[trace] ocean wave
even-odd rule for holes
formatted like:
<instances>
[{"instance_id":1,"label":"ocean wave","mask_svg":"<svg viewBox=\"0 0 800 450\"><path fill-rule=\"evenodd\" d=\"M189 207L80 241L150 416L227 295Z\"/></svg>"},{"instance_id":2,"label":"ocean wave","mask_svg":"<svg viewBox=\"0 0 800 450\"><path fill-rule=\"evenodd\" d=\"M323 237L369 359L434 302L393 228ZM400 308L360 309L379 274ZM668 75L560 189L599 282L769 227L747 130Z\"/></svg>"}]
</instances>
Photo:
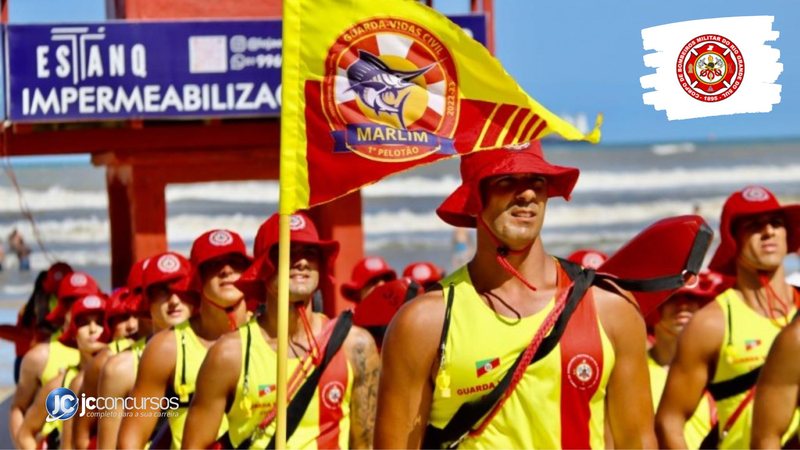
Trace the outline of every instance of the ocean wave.
<instances>
[{"instance_id":1,"label":"ocean wave","mask_svg":"<svg viewBox=\"0 0 800 450\"><path fill-rule=\"evenodd\" d=\"M666 192L691 188L700 193L704 187L732 186L737 187L752 183L776 184L790 182L800 182L800 165L777 166L765 165L742 165L723 168L678 168L635 171L591 171L583 172L576 187L576 192L605 193L645 192L649 191ZM278 183L274 181L251 181L247 182L219 182L171 185L166 188L166 202L197 201L264 204L275 205L278 200ZM461 183L455 174L442 174L435 177L402 174L363 188L364 198L445 198ZM91 190L75 190L56 185L43 190L24 189L24 199L29 208L34 211L95 209L106 210L108 201L105 189ZM0 212L15 212L19 210L17 194L12 188L0 185Z\"/></svg>"},{"instance_id":2,"label":"ocean wave","mask_svg":"<svg viewBox=\"0 0 800 450\"><path fill-rule=\"evenodd\" d=\"M547 211L546 230L564 227L586 227L596 229L651 222L664 217L689 214L694 206L699 207L702 213L709 217L717 217L724 200L723 196L705 199L689 200L668 200L650 202L574 205L556 202L549 205ZM222 215L183 214L167 217L167 240L172 243L189 243L202 233L213 228L228 228L241 234L246 240L251 241L267 215L245 214ZM110 236L108 219L99 215L73 217L57 220L37 220L37 227L44 242L56 244L107 243ZM449 232L452 228L437 217L434 211L414 212L405 209L396 211L386 211L363 214L364 231L368 237L389 234L431 232ZM6 236L15 227L31 240L32 232L29 222L20 220L0 224L0 236Z\"/></svg>"}]
</instances>

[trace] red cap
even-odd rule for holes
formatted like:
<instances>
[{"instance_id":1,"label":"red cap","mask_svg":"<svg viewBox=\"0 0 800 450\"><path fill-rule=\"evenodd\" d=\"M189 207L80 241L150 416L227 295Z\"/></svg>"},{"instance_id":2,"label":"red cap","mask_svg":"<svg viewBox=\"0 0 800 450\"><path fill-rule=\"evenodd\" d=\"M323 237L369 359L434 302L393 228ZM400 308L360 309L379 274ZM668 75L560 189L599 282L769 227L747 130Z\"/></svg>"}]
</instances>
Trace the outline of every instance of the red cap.
<instances>
[{"instance_id":1,"label":"red cap","mask_svg":"<svg viewBox=\"0 0 800 450\"><path fill-rule=\"evenodd\" d=\"M95 294L99 294L100 290L95 280L88 274L84 272L73 272L66 276L59 285L58 292L58 301L56 307L46 316L46 320L52 323L61 321L65 318L70 306L68 302L78 297Z\"/></svg>"},{"instance_id":2,"label":"red cap","mask_svg":"<svg viewBox=\"0 0 800 450\"><path fill-rule=\"evenodd\" d=\"M713 300L719 294L729 287L725 284L725 279L721 274L707 270L703 270L695 279L695 283L687 285L677 290L675 294L668 298L662 305L679 298L687 297L698 301L701 307ZM652 327L661 320L660 308L654 308L650 313L645 316L645 320L648 327Z\"/></svg>"},{"instance_id":3,"label":"red cap","mask_svg":"<svg viewBox=\"0 0 800 450\"><path fill-rule=\"evenodd\" d=\"M403 274L404 277L408 277L414 280L422 286L428 286L432 283L438 282L443 278L444 274L443 270L436 265L430 262L415 262L410 264L404 269Z\"/></svg>"},{"instance_id":4,"label":"red cap","mask_svg":"<svg viewBox=\"0 0 800 450\"><path fill-rule=\"evenodd\" d=\"M248 256L245 243L241 236L237 233L232 231L221 229L214 229L206 232L195 240L192 247L190 259L193 269L191 281L189 285L189 289L199 293L202 289L202 281L200 275L200 266L205 263L225 256L236 255L240 256L251 263L253 259Z\"/></svg>"},{"instance_id":5,"label":"red cap","mask_svg":"<svg viewBox=\"0 0 800 450\"><path fill-rule=\"evenodd\" d=\"M154 285L163 283L168 284L172 292L184 292L188 290L188 286L191 273L191 263L183 256L175 252L166 252L159 255L152 257L143 272L142 285L142 301L139 302L138 312L141 314L149 314L149 299L147 299L147 289Z\"/></svg>"},{"instance_id":6,"label":"red cap","mask_svg":"<svg viewBox=\"0 0 800 450\"><path fill-rule=\"evenodd\" d=\"M540 142L534 141L520 149L504 148L500 149L479 151L462 156L460 168L462 183L436 210L437 215L448 224L458 227L476 228L476 218L482 209L480 186L481 180L498 175L529 174L540 175L547 179L548 197L561 196L568 200L579 176L579 169L552 165L544 159Z\"/></svg>"},{"instance_id":7,"label":"red cap","mask_svg":"<svg viewBox=\"0 0 800 450\"><path fill-rule=\"evenodd\" d=\"M105 312L107 305L107 299L103 293L84 295L78 299L71 305L72 318L68 327L59 338L60 342L68 346L75 348L77 344L76 340L78 327L77 323L79 318L89 315L99 313L105 316ZM100 339L102 342L109 342L110 333L103 317L100 318L103 328L103 334Z\"/></svg>"},{"instance_id":8,"label":"red cap","mask_svg":"<svg viewBox=\"0 0 800 450\"><path fill-rule=\"evenodd\" d=\"M354 267L352 271L351 280L343 284L340 289L342 295L349 300L357 302L361 300L360 295L360 291L370 282L379 278L389 281L397 279L395 271L388 265L384 259L378 256L369 256L360 260Z\"/></svg>"},{"instance_id":9,"label":"red cap","mask_svg":"<svg viewBox=\"0 0 800 450\"><path fill-rule=\"evenodd\" d=\"M386 283L377 287L373 290L358 304L354 310L353 323L358 326L367 327L385 326L389 324L391 320L399 308L404 304L409 285L409 279L398 279Z\"/></svg>"},{"instance_id":10,"label":"red cap","mask_svg":"<svg viewBox=\"0 0 800 450\"><path fill-rule=\"evenodd\" d=\"M106 318L109 322L114 317L123 316L134 313L139 304L134 302L135 300L128 287L122 287L113 291L107 302Z\"/></svg>"},{"instance_id":11,"label":"red cap","mask_svg":"<svg viewBox=\"0 0 800 450\"><path fill-rule=\"evenodd\" d=\"M57 262L52 265L49 268L42 286L46 294L57 294L60 283L65 276L73 272L73 269L67 263L61 262Z\"/></svg>"},{"instance_id":12,"label":"red cap","mask_svg":"<svg viewBox=\"0 0 800 450\"><path fill-rule=\"evenodd\" d=\"M787 248L789 253L797 251L800 246L800 204L781 206L772 192L760 186L749 186L732 194L726 201L723 207L720 224L720 243L709 265L709 269L716 271L728 276L736 276L736 261L739 251L733 227L737 220L745 217L780 212L784 213L787 238Z\"/></svg>"},{"instance_id":13,"label":"red cap","mask_svg":"<svg viewBox=\"0 0 800 450\"><path fill-rule=\"evenodd\" d=\"M582 266L589 269L596 269L606 261L609 257L604 253L596 250L588 249L582 249L576 251L569 255L568 260L581 265Z\"/></svg>"},{"instance_id":14,"label":"red cap","mask_svg":"<svg viewBox=\"0 0 800 450\"><path fill-rule=\"evenodd\" d=\"M127 286L131 297L128 304L133 314L141 312L140 305L144 302L143 297L143 284L144 272L148 266L151 258L144 258L136 262L131 268L127 280ZM149 310L146 309L145 314L149 314Z\"/></svg>"},{"instance_id":15,"label":"red cap","mask_svg":"<svg viewBox=\"0 0 800 450\"><path fill-rule=\"evenodd\" d=\"M235 284L245 295L251 308L254 302L262 302L265 297L264 285L272 276L276 270L270 258L270 250L279 243L279 214L274 214L261 225L257 233L254 244L254 260L249 269L244 272ZM339 251L339 242L332 240L321 240L314 224L304 212L298 212L290 216L290 242L318 246L322 253L322 265L320 269L321 275L329 275Z\"/></svg>"}]
</instances>

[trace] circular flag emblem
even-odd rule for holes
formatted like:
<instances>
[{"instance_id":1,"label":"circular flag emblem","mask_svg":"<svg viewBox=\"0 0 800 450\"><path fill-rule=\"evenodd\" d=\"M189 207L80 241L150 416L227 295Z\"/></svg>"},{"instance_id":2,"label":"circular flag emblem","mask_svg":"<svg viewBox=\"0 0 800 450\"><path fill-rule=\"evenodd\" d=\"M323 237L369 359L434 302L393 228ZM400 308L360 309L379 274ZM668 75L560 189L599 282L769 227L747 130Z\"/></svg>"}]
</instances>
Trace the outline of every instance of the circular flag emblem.
<instances>
[{"instance_id":1,"label":"circular flag emblem","mask_svg":"<svg viewBox=\"0 0 800 450\"><path fill-rule=\"evenodd\" d=\"M454 60L448 49L435 33L427 29L424 25L392 17L376 17L354 24L343 32L329 50L326 62L322 90L322 105L331 128L336 152L352 152L370 160L390 162L410 161L420 159L437 152L455 153L452 142L448 137L452 135L458 114L458 83Z\"/></svg>"},{"instance_id":2,"label":"circular flag emblem","mask_svg":"<svg viewBox=\"0 0 800 450\"><path fill-rule=\"evenodd\" d=\"M710 34L694 38L685 45L679 54L677 62L677 75L679 83L686 93L696 99L705 102L715 102L723 100L734 94L741 85L745 70L744 59L738 47L728 39L720 35Z\"/></svg>"},{"instance_id":3,"label":"circular flag emblem","mask_svg":"<svg viewBox=\"0 0 800 450\"><path fill-rule=\"evenodd\" d=\"M344 386L341 382L335 381L331 381L324 386L322 392L322 398L325 406L330 409L336 409L340 407L344 394Z\"/></svg>"},{"instance_id":4,"label":"circular flag emblem","mask_svg":"<svg viewBox=\"0 0 800 450\"><path fill-rule=\"evenodd\" d=\"M172 273L177 272L180 268L180 262L176 256L171 254L167 254L160 257L157 262L157 268L163 273Z\"/></svg>"},{"instance_id":5,"label":"circular flag emblem","mask_svg":"<svg viewBox=\"0 0 800 450\"><path fill-rule=\"evenodd\" d=\"M305 229L306 225L306 221L304 217L300 215L290 215L290 231L296 231L300 230Z\"/></svg>"},{"instance_id":6,"label":"circular flag emblem","mask_svg":"<svg viewBox=\"0 0 800 450\"><path fill-rule=\"evenodd\" d=\"M568 377L571 384L575 387L582 390L593 388L599 380L600 374L599 366L597 362L592 356L585 354L579 354L572 357L567 365Z\"/></svg>"},{"instance_id":7,"label":"circular flag emblem","mask_svg":"<svg viewBox=\"0 0 800 450\"><path fill-rule=\"evenodd\" d=\"M763 188L758 186L752 186L745 188L742 192L742 196L746 201L751 202L762 202L768 200L770 197L769 193Z\"/></svg>"},{"instance_id":8,"label":"circular flag emblem","mask_svg":"<svg viewBox=\"0 0 800 450\"><path fill-rule=\"evenodd\" d=\"M233 236L228 231L224 230L216 230L210 234L209 239L210 244L214 246L223 247L229 245L233 243Z\"/></svg>"},{"instance_id":9,"label":"circular flag emblem","mask_svg":"<svg viewBox=\"0 0 800 450\"><path fill-rule=\"evenodd\" d=\"M75 273L71 275L70 280L70 285L74 287L82 287L87 285L88 281L87 277L83 274L79 273Z\"/></svg>"}]
</instances>

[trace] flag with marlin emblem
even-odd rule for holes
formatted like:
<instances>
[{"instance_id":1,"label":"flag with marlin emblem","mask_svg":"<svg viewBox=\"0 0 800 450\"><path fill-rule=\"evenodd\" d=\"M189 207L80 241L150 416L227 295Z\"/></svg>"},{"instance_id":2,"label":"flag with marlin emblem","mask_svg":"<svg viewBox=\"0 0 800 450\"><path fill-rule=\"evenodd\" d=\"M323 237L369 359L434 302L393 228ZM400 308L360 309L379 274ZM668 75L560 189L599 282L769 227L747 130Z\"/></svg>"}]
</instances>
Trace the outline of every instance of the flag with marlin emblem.
<instances>
[{"instance_id":1,"label":"flag with marlin emblem","mask_svg":"<svg viewBox=\"0 0 800 450\"><path fill-rule=\"evenodd\" d=\"M515 147L555 132L566 139L599 142L600 135L598 127L586 135L549 111L525 93L489 52L443 15L414 0L284 0L283 38L280 212L286 214L332 200L392 174L459 154L504 146Z\"/></svg>"}]
</instances>

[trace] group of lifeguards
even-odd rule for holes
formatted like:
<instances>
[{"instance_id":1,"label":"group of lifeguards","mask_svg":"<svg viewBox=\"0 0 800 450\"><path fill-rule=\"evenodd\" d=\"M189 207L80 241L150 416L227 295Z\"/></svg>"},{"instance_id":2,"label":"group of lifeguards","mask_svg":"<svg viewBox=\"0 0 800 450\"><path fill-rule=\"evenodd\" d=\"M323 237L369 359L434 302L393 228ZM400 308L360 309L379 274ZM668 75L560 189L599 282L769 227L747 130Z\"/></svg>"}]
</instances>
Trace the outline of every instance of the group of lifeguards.
<instances>
[{"instance_id":1,"label":"group of lifeguards","mask_svg":"<svg viewBox=\"0 0 800 450\"><path fill-rule=\"evenodd\" d=\"M785 281L783 258L800 247L800 205L781 206L770 191L754 185L733 193L723 207L719 245L707 271L644 316L634 295L611 282L588 287L570 308L562 303L580 276L602 272L605 254L579 251L567 261L547 255L540 234L549 197L570 197L579 170L547 163L537 142L524 148L482 151L462 158L462 184L436 211L448 225L476 229L476 254L469 263L443 278L442 270L430 263L413 264L399 278L383 259L371 256L358 263L340 292L357 306L332 319L315 310L313 301L322 280L329 278L341 244L321 238L309 216L301 212L291 215L289 354L287 433L289 448L436 448L457 446L491 448L619 447L626 448L661 447L778 448L797 432L800 385L800 327L795 320L800 293ZM89 275L59 262L37 282L39 303L57 298L43 322L50 325L22 359L8 426L18 448L274 448L276 435L277 295L278 216L273 214L258 230L251 257L238 233L222 229L208 231L194 241L189 259L171 251L135 263L125 286L106 296ZM49 393L60 386L96 399L101 414L76 415L68 420L53 420L45 404ZM640 258L659 258L656 249Z\"/></svg>"}]
</instances>

